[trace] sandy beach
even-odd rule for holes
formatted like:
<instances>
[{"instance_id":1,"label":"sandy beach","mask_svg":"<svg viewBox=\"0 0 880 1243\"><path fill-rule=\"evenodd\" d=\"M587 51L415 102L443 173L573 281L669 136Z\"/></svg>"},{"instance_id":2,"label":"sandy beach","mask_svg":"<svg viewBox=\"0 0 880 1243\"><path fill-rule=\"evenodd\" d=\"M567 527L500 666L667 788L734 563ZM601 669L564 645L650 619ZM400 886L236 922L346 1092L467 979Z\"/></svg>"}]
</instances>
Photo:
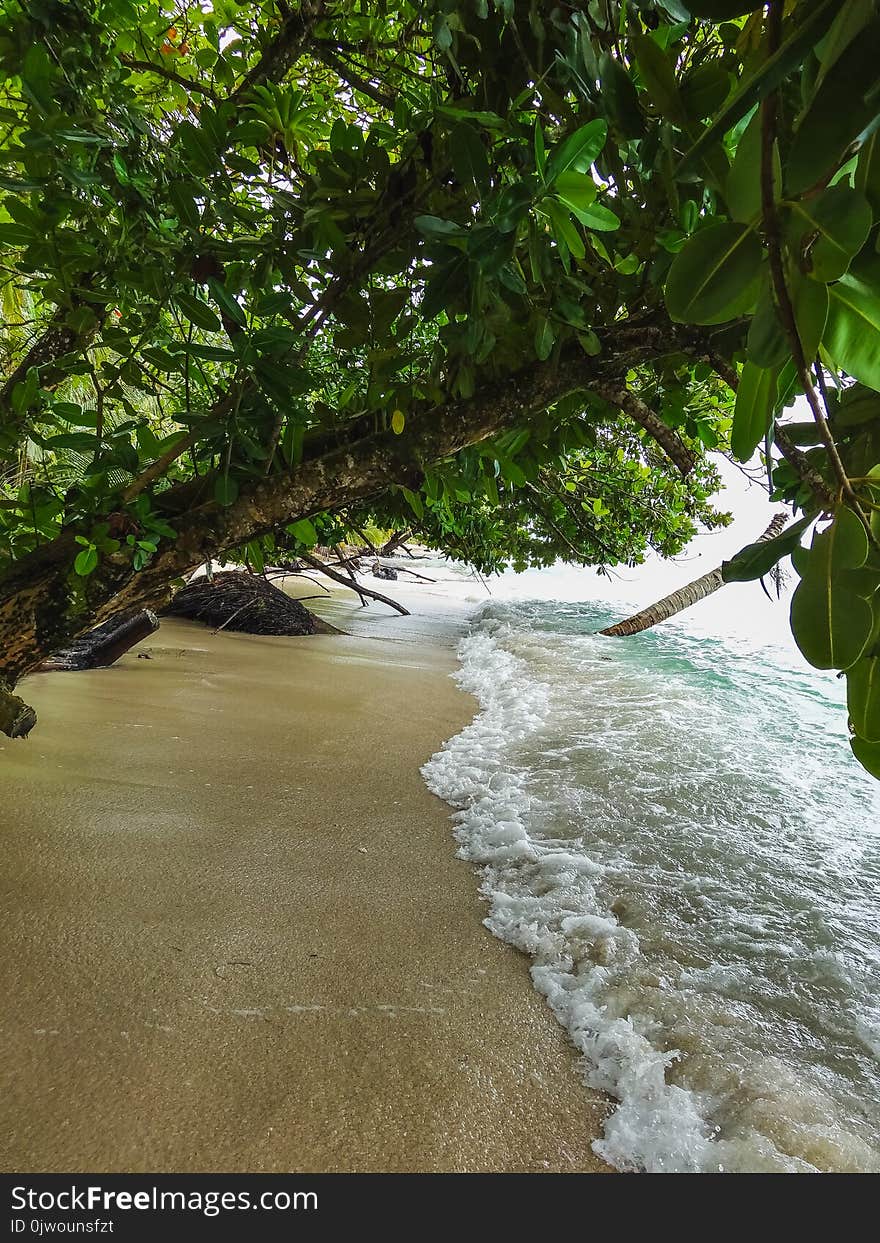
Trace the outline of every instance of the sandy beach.
<instances>
[{"instance_id":1,"label":"sandy beach","mask_svg":"<svg viewBox=\"0 0 880 1243\"><path fill-rule=\"evenodd\" d=\"M443 646L365 637L254 638L166 620L160 631L110 670L34 676L25 688L41 719L30 740L0 746L3 783L2 1131L0 1165L4 1170L211 1171L576 1171L605 1169L590 1150L606 1106L582 1085L574 1051L529 981L527 960L486 932L473 868L456 858L446 807L425 788L418 766L472 716L473 704L451 681L455 654Z\"/></svg>"}]
</instances>

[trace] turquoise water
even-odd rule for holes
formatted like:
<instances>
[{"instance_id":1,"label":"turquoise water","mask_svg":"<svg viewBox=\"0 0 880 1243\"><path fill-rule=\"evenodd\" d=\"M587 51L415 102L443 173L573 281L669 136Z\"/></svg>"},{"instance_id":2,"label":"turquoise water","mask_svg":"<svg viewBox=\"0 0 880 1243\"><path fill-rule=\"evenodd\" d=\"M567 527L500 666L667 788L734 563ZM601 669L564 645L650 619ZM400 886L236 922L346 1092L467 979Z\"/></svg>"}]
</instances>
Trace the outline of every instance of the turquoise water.
<instances>
[{"instance_id":1,"label":"turquoise water","mask_svg":"<svg viewBox=\"0 0 880 1243\"><path fill-rule=\"evenodd\" d=\"M429 785L456 807L456 832L462 855L481 866L490 930L533 956L532 977L582 1052L586 1082L610 1092L619 1102L596 1149L619 1168L662 1170L880 1170L880 953L880 786L860 769L847 748L843 685L805 666L790 645L749 635L710 637L685 618L623 641L597 637L595 631L623 615L606 604L494 599L481 606L461 647L461 682L482 704L478 718L425 767Z\"/></svg>"}]
</instances>

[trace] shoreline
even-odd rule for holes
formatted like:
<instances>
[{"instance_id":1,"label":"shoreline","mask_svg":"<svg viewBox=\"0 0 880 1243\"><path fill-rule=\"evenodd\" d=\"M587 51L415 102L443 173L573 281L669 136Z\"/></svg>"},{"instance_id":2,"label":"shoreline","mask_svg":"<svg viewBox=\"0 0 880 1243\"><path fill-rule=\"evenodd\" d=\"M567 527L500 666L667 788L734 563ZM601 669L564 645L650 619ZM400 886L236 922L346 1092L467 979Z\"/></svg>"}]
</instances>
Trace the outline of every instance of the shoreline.
<instances>
[{"instance_id":1,"label":"shoreline","mask_svg":"<svg viewBox=\"0 0 880 1243\"><path fill-rule=\"evenodd\" d=\"M419 771L422 763L473 716L473 701L453 685L454 652L424 636L271 638L212 632L193 623L165 620L160 631L107 670L36 675L26 685L41 720L31 739L1 748L7 799L4 992L2 1089L8 1115L0 1158L5 1170L607 1171L591 1149L608 1107L583 1085L575 1051L530 980L527 959L489 934L472 866L456 858L448 806L427 790Z\"/></svg>"}]
</instances>

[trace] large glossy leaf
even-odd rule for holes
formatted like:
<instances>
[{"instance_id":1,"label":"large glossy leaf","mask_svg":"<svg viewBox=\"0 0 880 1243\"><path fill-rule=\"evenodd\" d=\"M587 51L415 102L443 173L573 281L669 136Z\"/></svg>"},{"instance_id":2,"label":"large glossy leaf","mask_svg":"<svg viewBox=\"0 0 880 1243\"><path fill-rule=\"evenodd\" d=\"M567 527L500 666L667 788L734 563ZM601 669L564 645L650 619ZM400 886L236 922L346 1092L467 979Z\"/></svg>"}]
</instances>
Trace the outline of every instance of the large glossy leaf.
<instances>
[{"instance_id":1,"label":"large glossy leaf","mask_svg":"<svg viewBox=\"0 0 880 1243\"><path fill-rule=\"evenodd\" d=\"M726 196L729 212L734 220L747 223L760 220L762 210L761 189L761 114L757 111L740 138L733 164L728 175L726 185ZM778 146L774 143L773 160L774 187L777 198L781 192L782 174Z\"/></svg>"},{"instance_id":2,"label":"large glossy leaf","mask_svg":"<svg viewBox=\"0 0 880 1243\"><path fill-rule=\"evenodd\" d=\"M742 549L732 558L722 564L722 577L725 582L753 581L762 578L784 557L790 555L799 544L802 534L815 519L809 515L803 517L773 539L756 541Z\"/></svg>"},{"instance_id":3,"label":"large glossy leaf","mask_svg":"<svg viewBox=\"0 0 880 1243\"><path fill-rule=\"evenodd\" d=\"M785 182L787 194L799 194L814 185L840 164L848 147L877 115L878 103L875 92L877 81L877 48L880 44L880 18L868 26L841 55L817 89L799 126L786 161Z\"/></svg>"},{"instance_id":4,"label":"large glossy leaf","mask_svg":"<svg viewBox=\"0 0 880 1243\"><path fill-rule=\"evenodd\" d=\"M824 342L829 355L838 366L873 389L880 390L880 291L848 274L829 288L830 298L829 312Z\"/></svg>"},{"instance_id":5,"label":"large glossy leaf","mask_svg":"<svg viewBox=\"0 0 880 1243\"><path fill-rule=\"evenodd\" d=\"M754 301L763 250L753 230L742 224L720 223L700 231L691 238L673 262L666 283L666 302L671 317L680 322L704 324L722 323L745 311Z\"/></svg>"},{"instance_id":6,"label":"large glossy leaf","mask_svg":"<svg viewBox=\"0 0 880 1243\"><path fill-rule=\"evenodd\" d=\"M175 296L175 300L179 308L186 318L198 327L209 331L218 332L222 330L222 324L215 312L205 303L196 297L179 291Z\"/></svg>"},{"instance_id":7,"label":"large glossy leaf","mask_svg":"<svg viewBox=\"0 0 880 1243\"><path fill-rule=\"evenodd\" d=\"M762 99L780 84L827 29L840 6L840 0L822 0L814 6L800 6L805 17L787 36L777 51L760 65L738 89L687 153L676 170L678 174L694 166L705 151L715 144Z\"/></svg>"},{"instance_id":8,"label":"large glossy leaf","mask_svg":"<svg viewBox=\"0 0 880 1243\"><path fill-rule=\"evenodd\" d=\"M860 149L854 180L855 188L865 195L876 218L880 215L880 130L876 130L869 135Z\"/></svg>"},{"instance_id":9,"label":"large glossy leaf","mask_svg":"<svg viewBox=\"0 0 880 1243\"><path fill-rule=\"evenodd\" d=\"M762 369L747 361L741 375L737 392L731 436L731 450L740 462L747 462L764 439L772 419L776 395L778 371L774 369Z\"/></svg>"},{"instance_id":10,"label":"large glossy leaf","mask_svg":"<svg viewBox=\"0 0 880 1243\"><path fill-rule=\"evenodd\" d=\"M701 120L712 115L726 100L730 87L730 75L723 65L716 61L701 65L687 74L682 83L680 90L681 100L688 116L693 120Z\"/></svg>"},{"instance_id":11,"label":"large glossy leaf","mask_svg":"<svg viewBox=\"0 0 880 1243\"><path fill-rule=\"evenodd\" d=\"M717 22L723 22L748 13L756 11L764 6L752 0L685 0L685 7L695 16L708 19Z\"/></svg>"},{"instance_id":12,"label":"large glossy leaf","mask_svg":"<svg viewBox=\"0 0 880 1243\"><path fill-rule=\"evenodd\" d=\"M607 124L604 119L596 119L583 126L550 153L547 168L547 180L552 183L553 179L561 173L568 171L587 173L604 147L607 135Z\"/></svg>"},{"instance_id":13,"label":"large glossy leaf","mask_svg":"<svg viewBox=\"0 0 880 1243\"><path fill-rule=\"evenodd\" d=\"M861 765L873 776L880 779L880 743L871 743L857 736L849 740L854 755Z\"/></svg>"},{"instance_id":14,"label":"large glossy leaf","mask_svg":"<svg viewBox=\"0 0 880 1243\"><path fill-rule=\"evenodd\" d=\"M814 198L793 202L791 209L795 236L800 238L805 264L813 277L818 281L829 282L839 279L847 270L867 239L872 223L871 209L864 195L841 182Z\"/></svg>"},{"instance_id":15,"label":"large glossy leaf","mask_svg":"<svg viewBox=\"0 0 880 1243\"><path fill-rule=\"evenodd\" d=\"M749 326L747 345L749 360L759 367L766 368L778 367L790 356L791 347L781 323L776 305L769 273L765 271L759 290L756 307Z\"/></svg>"},{"instance_id":16,"label":"large glossy leaf","mask_svg":"<svg viewBox=\"0 0 880 1243\"><path fill-rule=\"evenodd\" d=\"M801 345L805 358L811 360L815 358L823 335L827 319L829 303L828 289L825 285L803 276L799 271L794 270L789 279L789 292L795 315L796 324Z\"/></svg>"},{"instance_id":17,"label":"large glossy leaf","mask_svg":"<svg viewBox=\"0 0 880 1243\"><path fill-rule=\"evenodd\" d=\"M852 726L858 736L869 742L880 742L880 655L865 655L847 671L847 704Z\"/></svg>"},{"instance_id":18,"label":"large glossy leaf","mask_svg":"<svg viewBox=\"0 0 880 1243\"><path fill-rule=\"evenodd\" d=\"M490 176L489 162L485 146L476 130L469 125L464 123L456 126L450 135L451 158L456 176L462 185L480 190L489 184Z\"/></svg>"},{"instance_id":19,"label":"large glossy leaf","mask_svg":"<svg viewBox=\"0 0 880 1243\"><path fill-rule=\"evenodd\" d=\"M640 138L645 133L645 120L638 101L638 93L632 80L621 64L608 53L603 53L599 60L599 70L602 86L601 103L609 118L627 138Z\"/></svg>"},{"instance_id":20,"label":"large glossy leaf","mask_svg":"<svg viewBox=\"0 0 880 1243\"><path fill-rule=\"evenodd\" d=\"M673 65L666 52L649 35L636 35L631 41L640 75L650 98L661 115L679 123L687 123L687 113L679 90Z\"/></svg>"},{"instance_id":21,"label":"large glossy leaf","mask_svg":"<svg viewBox=\"0 0 880 1243\"><path fill-rule=\"evenodd\" d=\"M809 663L819 668L849 669L861 656L871 637L874 621L871 605L846 582L845 572L863 566L868 550L867 535L859 519L849 509L841 508L826 531L815 532L809 554L799 558L802 579L792 599L790 619L792 631L799 648Z\"/></svg>"}]
</instances>

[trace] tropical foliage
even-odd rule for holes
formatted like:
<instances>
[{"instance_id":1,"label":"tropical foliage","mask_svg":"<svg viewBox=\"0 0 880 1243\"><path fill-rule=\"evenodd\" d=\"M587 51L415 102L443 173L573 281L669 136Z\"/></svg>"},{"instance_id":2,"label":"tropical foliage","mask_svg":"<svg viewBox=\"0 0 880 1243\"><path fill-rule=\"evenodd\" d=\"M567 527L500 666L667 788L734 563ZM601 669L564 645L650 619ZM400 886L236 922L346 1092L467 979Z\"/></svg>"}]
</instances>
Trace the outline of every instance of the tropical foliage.
<instances>
[{"instance_id":1,"label":"tropical foliage","mask_svg":"<svg viewBox=\"0 0 880 1243\"><path fill-rule=\"evenodd\" d=\"M810 662L847 671L856 756L880 775L880 271L875 218L880 212L880 111L874 63L880 20L874 1L598 0L574 6L536 0L321 0L160 4L123 0L3 0L0 36L0 286L2 290L0 453L5 473L0 505L2 675L9 686L71 635L125 605L161 599L181 572L205 556L245 549L256 565L273 543L297 547L351 524L407 525L438 546L488 569L565 557L603 566L680 549L699 523L727 521L709 503L717 479L706 450L729 447L741 462L763 453L773 494L798 512L795 528L730 562L727 577L760 576L791 551L801 579L791 612L795 637ZM796 398L810 407L810 423L791 423Z\"/></svg>"}]
</instances>

